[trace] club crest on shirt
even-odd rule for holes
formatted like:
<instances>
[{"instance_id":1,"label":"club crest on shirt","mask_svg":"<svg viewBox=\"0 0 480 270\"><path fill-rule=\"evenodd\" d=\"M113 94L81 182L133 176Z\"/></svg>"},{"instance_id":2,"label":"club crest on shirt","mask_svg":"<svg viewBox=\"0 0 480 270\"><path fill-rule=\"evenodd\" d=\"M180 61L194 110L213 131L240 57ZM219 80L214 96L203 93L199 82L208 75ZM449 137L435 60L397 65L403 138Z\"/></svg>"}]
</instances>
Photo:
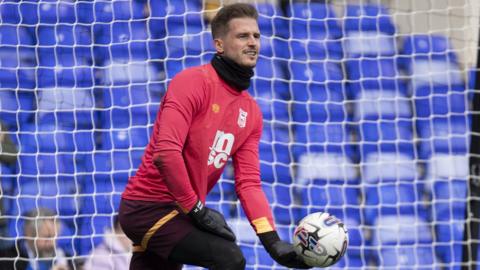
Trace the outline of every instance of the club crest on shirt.
<instances>
[{"instance_id":1,"label":"club crest on shirt","mask_svg":"<svg viewBox=\"0 0 480 270\"><path fill-rule=\"evenodd\" d=\"M212 103L212 110L214 113L218 113L220 109L220 106L218 104L214 103L213 105Z\"/></svg>"},{"instance_id":2,"label":"club crest on shirt","mask_svg":"<svg viewBox=\"0 0 480 270\"><path fill-rule=\"evenodd\" d=\"M239 110L239 114L237 123L240 128L244 128L246 125L247 117L248 113L240 108Z\"/></svg>"}]
</instances>

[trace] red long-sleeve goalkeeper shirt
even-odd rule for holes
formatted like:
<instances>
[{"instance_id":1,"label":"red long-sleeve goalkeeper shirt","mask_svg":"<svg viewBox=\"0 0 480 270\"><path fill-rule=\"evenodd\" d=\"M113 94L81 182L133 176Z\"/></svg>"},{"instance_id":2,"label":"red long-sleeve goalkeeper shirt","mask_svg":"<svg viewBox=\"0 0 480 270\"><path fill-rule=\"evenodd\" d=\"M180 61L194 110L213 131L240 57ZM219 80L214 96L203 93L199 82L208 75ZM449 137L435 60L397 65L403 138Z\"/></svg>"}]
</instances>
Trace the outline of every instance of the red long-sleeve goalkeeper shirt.
<instances>
[{"instance_id":1,"label":"red long-sleeve goalkeeper shirt","mask_svg":"<svg viewBox=\"0 0 480 270\"><path fill-rule=\"evenodd\" d=\"M135 176L130 178L122 197L126 199L165 202L176 202L187 211L192 208L198 199L204 202L207 194L218 181L229 157L232 157L235 175L235 189L248 218L257 233L267 232L274 229L274 222L268 202L261 188L259 166L258 146L262 130L262 116L257 104L247 91L238 92L220 79L211 64L187 69L175 76L171 82L162 103L155 123L152 137L146 149L140 166Z\"/></svg>"}]
</instances>

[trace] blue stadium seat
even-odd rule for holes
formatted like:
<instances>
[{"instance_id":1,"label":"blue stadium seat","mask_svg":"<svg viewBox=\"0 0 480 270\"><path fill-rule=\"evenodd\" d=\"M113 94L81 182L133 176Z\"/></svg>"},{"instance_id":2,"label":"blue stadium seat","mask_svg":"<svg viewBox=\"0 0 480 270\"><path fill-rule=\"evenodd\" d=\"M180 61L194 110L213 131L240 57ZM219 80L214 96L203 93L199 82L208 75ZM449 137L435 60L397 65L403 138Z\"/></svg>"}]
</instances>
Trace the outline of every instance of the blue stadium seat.
<instances>
[{"instance_id":1,"label":"blue stadium seat","mask_svg":"<svg viewBox=\"0 0 480 270\"><path fill-rule=\"evenodd\" d=\"M359 81L368 85L368 83L372 82L390 82L396 79L399 73L394 60L387 58L376 59L372 58L364 58L362 59L348 59L346 62L346 66L348 78L356 82Z\"/></svg>"},{"instance_id":2,"label":"blue stadium seat","mask_svg":"<svg viewBox=\"0 0 480 270\"><path fill-rule=\"evenodd\" d=\"M267 252L261 245L256 247L250 244L248 245L241 245L240 248L247 262L247 268L248 270L259 269L263 270L272 269L272 265L276 264ZM250 266L255 265L254 269Z\"/></svg>"},{"instance_id":3,"label":"blue stadium seat","mask_svg":"<svg viewBox=\"0 0 480 270\"><path fill-rule=\"evenodd\" d=\"M233 168L230 162L226 168L223 176L222 177L223 179L216 184L212 189L207 196L206 200L206 204L211 207L222 213L228 221L229 218L234 219L239 217L236 212L235 205L231 202L237 200L237 196L235 192L235 188L233 179L233 175L227 177L226 175L233 173Z\"/></svg>"},{"instance_id":4,"label":"blue stadium seat","mask_svg":"<svg viewBox=\"0 0 480 270\"><path fill-rule=\"evenodd\" d=\"M66 152L92 152L95 148L95 133L91 130L63 130L51 123L47 123L39 125L30 124L25 130L26 132L21 134L21 139L22 145L33 152L49 153Z\"/></svg>"},{"instance_id":5,"label":"blue stadium seat","mask_svg":"<svg viewBox=\"0 0 480 270\"><path fill-rule=\"evenodd\" d=\"M270 203L275 219L276 224L282 225L297 224L302 217L302 210L299 204L295 203L297 195L295 193L294 189L291 185L285 184L267 184L265 182L262 188L264 191L268 201Z\"/></svg>"},{"instance_id":6,"label":"blue stadium seat","mask_svg":"<svg viewBox=\"0 0 480 270\"><path fill-rule=\"evenodd\" d=\"M62 24L54 26L48 25L42 25L38 27L38 39L37 41L40 46L37 50L39 65L37 77L39 87L67 86L72 87L91 87L94 82L94 75L92 65L93 56L91 52L92 41L89 28L81 25L67 25Z\"/></svg>"},{"instance_id":7,"label":"blue stadium seat","mask_svg":"<svg viewBox=\"0 0 480 270\"><path fill-rule=\"evenodd\" d=\"M77 169L77 159L79 155L75 153L66 152L48 153L39 153L38 149L32 148L28 149L30 146L21 144L21 150L18 161L18 172L23 176L31 177L32 176L46 176L53 177L57 175L60 176L71 176L78 172Z\"/></svg>"},{"instance_id":8,"label":"blue stadium seat","mask_svg":"<svg viewBox=\"0 0 480 270\"><path fill-rule=\"evenodd\" d=\"M327 62L323 63L313 63L309 64L308 69L300 63L290 63L294 79L292 95L293 104L292 105L293 120L297 123L294 127L294 140L297 144L292 148L294 156L297 161L306 153L343 153L347 155L351 155L351 148L348 144L350 134L347 129L341 122L346 120L347 116L343 107L343 103L345 99L342 83L343 77L343 73L338 65L334 63ZM313 83L308 83L294 82L298 80L301 81L308 81L313 80Z\"/></svg>"},{"instance_id":9,"label":"blue stadium seat","mask_svg":"<svg viewBox=\"0 0 480 270\"><path fill-rule=\"evenodd\" d=\"M411 80L412 88L415 89L422 86L435 86L444 85L465 88L461 70L460 70L457 57L447 37L440 35L413 35L404 39L402 54L399 61L402 66L406 69L407 75L412 76Z\"/></svg>"},{"instance_id":10,"label":"blue stadium seat","mask_svg":"<svg viewBox=\"0 0 480 270\"><path fill-rule=\"evenodd\" d=\"M100 23L110 23L114 21L119 21L138 20L145 19L146 15L144 12L144 4L137 1L119 0L121 1L94 2L90 2L84 3L81 9L83 12L84 21L91 23L95 22Z\"/></svg>"},{"instance_id":11,"label":"blue stadium seat","mask_svg":"<svg viewBox=\"0 0 480 270\"><path fill-rule=\"evenodd\" d=\"M265 79L257 78L253 80L253 86L254 90L252 90L254 98L255 98L262 112L263 118L265 120L279 122L287 122L289 119L288 103L288 99L279 92L284 92L285 88L288 92L288 87L285 83L281 82L269 81Z\"/></svg>"},{"instance_id":12,"label":"blue stadium seat","mask_svg":"<svg viewBox=\"0 0 480 270\"><path fill-rule=\"evenodd\" d=\"M374 225L376 229L373 232L373 237L372 246L377 250L376 257L379 267L386 268L394 267L397 269L407 270L408 269L440 269L437 265L437 258L435 257L432 236L430 229L427 222L423 217L412 215L397 214L389 216L383 216L376 220Z\"/></svg>"},{"instance_id":13,"label":"blue stadium seat","mask_svg":"<svg viewBox=\"0 0 480 270\"><path fill-rule=\"evenodd\" d=\"M418 35L406 36L403 40L402 55L410 55L416 58L422 59L426 59L430 58L447 61L458 62L457 56L456 56L448 37L441 35Z\"/></svg>"},{"instance_id":14,"label":"blue stadium seat","mask_svg":"<svg viewBox=\"0 0 480 270\"><path fill-rule=\"evenodd\" d=\"M268 60L264 58L260 58L256 65L255 76L252 81L251 94L256 100L263 114L263 118L266 120L281 121L289 121L288 102L290 95L287 83L286 82L287 79L284 68L281 64L283 64L273 60Z\"/></svg>"},{"instance_id":15,"label":"blue stadium seat","mask_svg":"<svg viewBox=\"0 0 480 270\"><path fill-rule=\"evenodd\" d=\"M468 178L469 172L468 160L469 158L467 152L459 153L452 152L444 153L440 152L435 154L427 161L425 169L425 178L434 183L433 188L430 182L428 186L431 194L437 189L437 185L440 187L437 196L448 196L446 192L450 189L453 194L449 194L455 198L462 197L457 194L461 194L463 188L461 182ZM438 180L439 184L437 184Z\"/></svg>"},{"instance_id":16,"label":"blue stadium seat","mask_svg":"<svg viewBox=\"0 0 480 270\"><path fill-rule=\"evenodd\" d=\"M312 71L318 79L315 83L307 83L306 85L300 82L295 82L293 86L292 97L293 102L292 107L292 115L294 121L303 123L314 122L338 122L345 121L347 116L344 107L345 93L344 88L341 82L342 74L339 66L333 63L327 63L324 65L311 65ZM300 79L304 74L294 75L294 80Z\"/></svg>"},{"instance_id":17,"label":"blue stadium seat","mask_svg":"<svg viewBox=\"0 0 480 270\"><path fill-rule=\"evenodd\" d=\"M0 88L5 89L15 89L19 88L25 90L34 88L34 73L36 65L35 49L33 48L34 40L32 34L24 27L16 25L0 25ZM21 76L22 80L17 79Z\"/></svg>"},{"instance_id":18,"label":"blue stadium seat","mask_svg":"<svg viewBox=\"0 0 480 270\"><path fill-rule=\"evenodd\" d=\"M118 211L121 193L125 187L126 181L113 177L104 177L111 174L102 175L102 173L94 173L94 177L92 182L87 182L82 192L83 196L82 201L82 206L80 214L85 216L79 220L80 225L79 236L81 236L77 244L81 254L88 254L91 249L92 249L101 242L106 228L113 228L113 217Z\"/></svg>"},{"instance_id":19,"label":"blue stadium seat","mask_svg":"<svg viewBox=\"0 0 480 270\"><path fill-rule=\"evenodd\" d=\"M103 65L107 65L123 59L127 59L131 61L136 60L145 60L149 59L149 50L147 41L148 37L147 25L145 21L116 21L109 24L97 24L93 26L93 33L95 37L95 57L99 64Z\"/></svg>"},{"instance_id":20,"label":"blue stadium seat","mask_svg":"<svg viewBox=\"0 0 480 270\"><path fill-rule=\"evenodd\" d=\"M1 7L2 13L2 21L5 23L19 24L19 23L30 26L38 24L39 20L38 11L38 2L22 1L10 1L4 4L3 2Z\"/></svg>"},{"instance_id":21,"label":"blue stadium seat","mask_svg":"<svg viewBox=\"0 0 480 270\"><path fill-rule=\"evenodd\" d=\"M286 29L288 29L288 23L286 19L285 19L281 10L277 5L267 2L262 3L256 3L255 6L259 14L258 21L259 28L262 36L269 37L281 36L285 37L286 33Z\"/></svg>"},{"instance_id":22,"label":"blue stadium seat","mask_svg":"<svg viewBox=\"0 0 480 270\"><path fill-rule=\"evenodd\" d=\"M468 153L469 145L469 140L467 135L470 128L470 120L466 116L460 115L452 115L450 116L436 116L428 118L417 119L416 123L417 131L420 139L419 146L419 154L421 158L428 158L435 154L441 153L458 154L463 154Z\"/></svg>"},{"instance_id":23,"label":"blue stadium seat","mask_svg":"<svg viewBox=\"0 0 480 270\"><path fill-rule=\"evenodd\" d=\"M199 16L202 8L200 1L184 1L178 0L172 1L162 0L160 1L152 1L148 2L149 12L150 10L149 25L149 29L151 29L152 37L156 39L162 39L167 36L180 36L186 33L199 33L195 30L203 24L203 20L201 16Z\"/></svg>"},{"instance_id":24,"label":"blue stadium seat","mask_svg":"<svg viewBox=\"0 0 480 270\"><path fill-rule=\"evenodd\" d=\"M72 88L66 85L57 86L43 87L39 89L38 102L37 108L39 112L37 115L39 123L53 123L59 126L69 126L75 128L82 128L91 129L95 125L96 119L96 115L94 111L95 107L95 98L92 89L76 88ZM72 74L70 69L67 73L70 77Z\"/></svg>"},{"instance_id":25,"label":"blue stadium seat","mask_svg":"<svg viewBox=\"0 0 480 270\"><path fill-rule=\"evenodd\" d=\"M402 122L408 122L411 126L412 110L409 99L405 94L406 91L401 90L399 91L392 87L391 89L381 88L376 88L371 85L367 88L362 88L360 84L355 84L349 89L356 89L351 91L353 94L353 116L356 121L361 121L366 120L370 121L385 120L397 121L398 125L403 125ZM404 86L402 83L397 86Z\"/></svg>"},{"instance_id":26,"label":"blue stadium seat","mask_svg":"<svg viewBox=\"0 0 480 270\"><path fill-rule=\"evenodd\" d=\"M37 41L40 46L38 50L40 65L48 67L54 67L58 65L66 67L72 67L80 65L91 65L93 55L91 51L92 40L90 30L89 28L81 25L69 25L62 24L58 25L42 25L38 27L38 36ZM55 54L55 58L51 56Z\"/></svg>"},{"instance_id":27,"label":"blue stadium seat","mask_svg":"<svg viewBox=\"0 0 480 270\"><path fill-rule=\"evenodd\" d=\"M314 103L309 104L305 102L312 98L312 101L324 101L328 103L327 108L332 109L340 105L333 102L330 105L324 96L327 91L333 95L332 99L335 101L339 98L341 99L344 94L342 82L344 78L343 73L339 65L331 62L315 62L306 64L299 62L289 62L289 68L292 72L291 77L292 82L290 83L291 87L292 100L298 100L298 103L293 103L295 107L293 112L298 114L299 116L303 114L303 119L305 119L305 104L313 107L325 105ZM316 115L307 113L308 117L315 117L316 119L320 119L325 116L324 114ZM342 114L337 117L342 118L343 114ZM332 115L330 116L336 118L337 116Z\"/></svg>"},{"instance_id":28,"label":"blue stadium seat","mask_svg":"<svg viewBox=\"0 0 480 270\"><path fill-rule=\"evenodd\" d=\"M81 255L86 254L102 241L103 235L105 228L113 228L113 217L118 211L119 204L121 195L128 181L129 175L129 171L131 168L128 153L119 155L117 151L106 152L100 151L93 154L86 167L87 176L82 184L81 196L81 209L80 214L85 216L79 218L78 223L80 224L79 237L76 245Z\"/></svg>"},{"instance_id":29,"label":"blue stadium seat","mask_svg":"<svg viewBox=\"0 0 480 270\"><path fill-rule=\"evenodd\" d=\"M307 188L299 188L301 191L302 205L312 205L323 208L327 212L331 213L336 212L341 212L345 207L356 206L360 197L360 190L354 185L358 180L355 176L350 174L345 170L344 176L340 175L334 175L335 178L330 178L331 176L326 173L322 178L312 179L305 187ZM334 164L330 164L330 166L335 171ZM329 168L326 165L324 169Z\"/></svg>"},{"instance_id":30,"label":"blue stadium seat","mask_svg":"<svg viewBox=\"0 0 480 270\"><path fill-rule=\"evenodd\" d=\"M177 36L175 35L167 37L165 42L166 46L166 53L169 58L181 58L185 56L192 56L201 57L202 54L213 54L215 51L211 34L200 25L195 30L189 29L194 32L185 35L181 35ZM210 60L210 58L205 60Z\"/></svg>"},{"instance_id":31,"label":"blue stadium seat","mask_svg":"<svg viewBox=\"0 0 480 270\"><path fill-rule=\"evenodd\" d=\"M359 140L367 143L371 142L382 143L394 143L398 141L413 141L412 124L410 120L397 120L395 121L383 121L378 123L372 122L365 122L360 124L360 136Z\"/></svg>"},{"instance_id":32,"label":"blue stadium seat","mask_svg":"<svg viewBox=\"0 0 480 270\"><path fill-rule=\"evenodd\" d=\"M95 102L91 88L95 82L95 77L92 62L92 57L91 48L92 42L89 28L79 25L72 26L72 25L61 24L56 26L46 25L39 26L38 31L38 42L41 46L38 49L39 66L37 74L38 87L40 88L38 97L39 121L45 123L61 123L62 125L79 126L92 126L95 120L94 112Z\"/></svg>"},{"instance_id":33,"label":"blue stadium seat","mask_svg":"<svg viewBox=\"0 0 480 270\"><path fill-rule=\"evenodd\" d=\"M366 3L359 5L348 5L346 9L346 19L343 25L346 32L355 31L373 31L377 33L384 33L388 35L392 35L395 34L395 27L393 23L393 20L386 7L386 6L379 5L374 3Z\"/></svg>"},{"instance_id":34,"label":"blue stadium seat","mask_svg":"<svg viewBox=\"0 0 480 270\"><path fill-rule=\"evenodd\" d=\"M126 21L117 21L110 24L102 24L94 25L95 41L95 60L98 66L99 84L109 86L127 86L135 84L135 87L147 89L152 96L160 96L163 91L163 82L164 76L161 62L164 57L164 46L162 41L150 39L146 22L142 20L128 22Z\"/></svg>"},{"instance_id":35,"label":"blue stadium seat","mask_svg":"<svg viewBox=\"0 0 480 270\"><path fill-rule=\"evenodd\" d=\"M349 145L351 135L349 129L343 124L334 122L318 123L314 123L296 124L294 127L294 144L292 149L294 157L297 159L304 153L342 153L348 156L352 156L352 151L350 143Z\"/></svg>"},{"instance_id":36,"label":"blue stadium seat","mask_svg":"<svg viewBox=\"0 0 480 270\"><path fill-rule=\"evenodd\" d=\"M14 1L4 1L0 7L0 22L3 24L21 24L20 5L21 7L20 2Z\"/></svg>"},{"instance_id":37,"label":"blue stadium seat","mask_svg":"<svg viewBox=\"0 0 480 270\"><path fill-rule=\"evenodd\" d=\"M431 244L421 244L417 246L408 245L397 247L399 246L386 246L382 248L379 254L380 267L384 267L386 269L393 268L403 270L417 269L428 270L439 270L438 262L432 249Z\"/></svg>"},{"instance_id":38,"label":"blue stadium seat","mask_svg":"<svg viewBox=\"0 0 480 270\"><path fill-rule=\"evenodd\" d=\"M413 157L405 154L392 152L388 153L370 154L367 158L362 160L362 175L367 184L364 187L365 206L363 212L365 223L375 227L370 249L380 267L400 267L400 269L430 269L436 260L434 253L432 236L428 222L428 212L424 205L417 203L422 200L423 188L421 182L415 182L418 178Z\"/></svg>"},{"instance_id":39,"label":"blue stadium seat","mask_svg":"<svg viewBox=\"0 0 480 270\"><path fill-rule=\"evenodd\" d=\"M35 99L35 95L33 91L20 91L8 89L0 89L0 118L4 124L6 124L11 131L17 131L25 129L25 124L33 119L35 107L34 101ZM1 82L1 76L0 79Z\"/></svg>"},{"instance_id":40,"label":"blue stadium seat","mask_svg":"<svg viewBox=\"0 0 480 270\"><path fill-rule=\"evenodd\" d=\"M286 61L291 58L290 53L288 41L282 39L275 36L269 37L261 35L260 40L260 55L259 60L263 59L274 60L278 62L280 66L285 66ZM257 67L256 72L260 71Z\"/></svg>"},{"instance_id":41,"label":"blue stadium seat","mask_svg":"<svg viewBox=\"0 0 480 270\"><path fill-rule=\"evenodd\" d=\"M69 23L72 24L76 22L75 9L75 1L56 1L50 0L48 1L41 1L38 6L39 23L44 24Z\"/></svg>"},{"instance_id":42,"label":"blue stadium seat","mask_svg":"<svg viewBox=\"0 0 480 270\"><path fill-rule=\"evenodd\" d=\"M168 81L172 79L175 75L187 68L201 65L209 63L214 55L214 51L209 51L204 54L199 54L185 55L180 58L175 58L173 59L169 58L165 63L165 76Z\"/></svg>"},{"instance_id":43,"label":"blue stadium seat","mask_svg":"<svg viewBox=\"0 0 480 270\"><path fill-rule=\"evenodd\" d=\"M440 116L446 116L451 113L459 114L463 114L467 111L468 103L467 94L464 86L456 85L448 86L433 85L420 87L415 89L414 98L416 113L420 118Z\"/></svg>"},{"instance_id":44,"label":"blue stadium seat","mask_svg":"<svg viewBox=\"0 0 480 270\"><path fill-rule=\"evenodd\" d=\"M442 262L450 264L454 263L458 264L461 263L462 256L461 255L463 235L465 206L464 199L467 195L467 175L464 175L465 179L454 179L456 176L454 171L453 174L448 175L448 178L443 179L437 178L434 180L431 198L432 204L431 209L432 221L434 225L436 238L436 252ZM447 164L443 164L438 166L453 167ZM468 166L464 166L466 169L468 175Z\"/></svg>"},{"instance_id":45,"label":"blue stadium seat","mask_svg":"<svg viewBox=\"0 0 480 270\"><path fill-rule=\"evenodd\" d=\"M62 216L71 218L78 213L79 206L77 205L76 194L78 189L74 177L69 177L63 176L58 178L52 177L21 177L19 180L18 189L16 192L19 196L17 204L19 208L17 213L23 214L39 207L44 207L54 210Z\"/></svg>"},{"instance_id":46,"label":"blue stadium seat","mask_svg":"<svg viewBox=\"0 0 480 270\"><path fill-rule=\"evenodd\" d=\"M158 26L149 26L156 32L152 35L157 38L165 38L165 56L168 60L165 64L166 79L170 80L178 73L185 68L207 63L209 62L215 51L211 35L207 29L201 12L202 8L201 3L197 1L174 1L174 5L171 1L168 10L162 7L163 0L156 3L151 2L151 9L161 9L151 15L155 17L149 22Z\"/></svg>"},{"instance_id":47,"label":"blue stadium seat","mask_svg":"<svg viewBox=\"0 0 480 270\"><path fill-rule=\"evenodd\" d=\"M415 35L405 38L401 59L401 63L406 70L407 75L411 77L410 85L413 96L415 109L417 117L415 124L420 141L419 146L419 158L428 159L435 153L451 153L460 154L468 152L468 140L465 135L470 125L470 120L464 115L468 106L468 98L466 88L459 65L457 57L447 37L440 35Z\"/></svg>"},{"instance_id":48,"label":"blue stadium seat","mask_svg":"<svg viewBox=\"0 0 480 270\"><path fill-rule=\"evenodd\" d=\"M318 40L331 39L336 39L342 37L342 32L339 25L339 20L336 16L332 6L324 3L292 3L287 10L287 16L291 17L291 37L300 39L309 38Z\"/></svg>"},{"instance_id":49,"label":"blue stadium seat","mask_svg":"<svg viewBox=\"0 0 480 270\"><path fill-rule=\"evenodd\" d=\"M389 140L385 142L377 140L366 141L363 137L361 140L366 142L361 146L362 174L364 181L375 183L382 181L396 181L400 180L405 181L412 181L418 177L414 158L415 156L414 147L411 141L411 132L407 132L410 139L403 137L397 138L398 141L405 141L404 143L394 142ZM380 128L382 131L389 129L387 125ZM391 129L394 133L396 129L395 127ZM393 135L391 138L395 137L397 135Z\"/></svg>"},{"instance_id":50,"label":"blue stadium seat","mask_svg":"<svg viewBox=\"0 0 480 270\"><path fill-rule=\"evenodd\" d=\"M286 73L285 59L288 57L288 49L287 44L283 41L275 39L268 39L264 37L261 37L261 41L262 45L260 49L260 55L257 61L257 64L255 68L255 73L257 76L266 77L270 76L271 78L280 79L286 79L288 75Z\"/></svg>"},{"instance_id":51,"label":"blue stadium seat","mask_svg":"<svg viewBox=\"0 0 480 270\"><path fill-rule=\"evenodd\" d=\"M96 152L88 157L86 162L85 171L91 175L84 183L84 185L91 185L93 180L106 181L113 181L121 186L127 182L132 170L138 168L136 167L130 165L132 156L126 150L118 149L120 150L100 148L101 151ZM111 151L104 151L109 150Z\"/></svg>"},{"instance_id":52,"label":"blue stadium seat","mask_svg":"<svg viewBox=\"0 0 480 270\"><path fill-rule=\"evenodd\" d=\"M338 64L329 61L323 62L316 61L309 63L305 63L298 61L300 62L293 62L289 63L289 68L291 71L291 79L298 81L312 81L315 83L340 83L344 77L343 72Z\"/></svg>"},{"instance_id":53,"label":"blue stadium seat","mask_svg":"<svg viewBox=\"0 0 480 270\"><path fill-rule=\"evenodd\" d=\"M395 29L392 18L388 13L386 7L375 4L363 4L359 5L348 5L346 11L347 16L343 25L345 36L345 50L350 57L369 56L392 56L396 54L396 48L394 35Z\"/></svg>"},{"instance_id":54,"label":"blue stadium seat","mask_svg":"<svg viewBox=\"0 0 480 270\"><path fill-rule=\"evenodd\" d=\"M337 19L331 6L323 3L294 3L289 8L287 12L291 19L290 35L293 39L289 41L289 46L292 51L292 58L296 60L316 60L333 59L337 60L342 59L343 55L342 43L339 38L343 35L338 25Z\"/></svg>"},{"instance_id":55,"label":"blue stadium seat","mask_svg":"<svg viewBox=\"0 0 480 270\"><path fill-rule=\"evenodd\" d=\"M331 60L340 61L343 56L343 47L341 41L328 39L329 40L318 40L314 39L310 40L302 39L300 40L289 40L288 44L291 49L292 58L295 60L300 60L304 61L309 60Z\"/></svg>"},{"instance_id":56,"label":"blue stadium seat","mask_svg":"<svg viewBox=\"0 0 480 270\"><path fill-rule=\"evenodd\" d=\"M290 138L288 128L285 126L265 123L259 147L261 177L263 181L270 182L291 183L292 181L290 170L290 163L291 161L289 147Z\"/></svg>"},{"instance_id":57,"label":"blue stadium seat","mask_svg":"<svg viewBox=\"0 0 480 270\"><path fill-rule=\"evenodd\" d=\"M75 9L75 1L52 1L18 1L12 2L2 8L4 12L6 21L7 22L18 24L18 23L30 25L43 24L68 23L72 24L76 22Z\"/></svg>"},{"instance_id":58,"label":"blue stadium seat","mask_svg":"<svg viewBox=\"0 0 480 270\"><path fill-rule=\"evenodd\" d=\"M107 132L102 132L102 149L124 149L139 148L144 149L148 143L150 138L149 133L149 129L146 127L132 127L127 129L113 129Z\"/></svg>"},{"instance_id":59,"label":"blue stadium seat","mask_svg":"<svg viewBox=\"0 0 480 270\"><path fill-rule=\"evenodd\" d=\"M134 85L129 87L122 87L124 86L98 89L102 97L104 109L100 112L101 126L108 129L111 128L128 128L132 126L140 126L144 127L150 125L154 122L156 113L158 109L158 104L147 87L142 85Z\"/></svg>"},{"instance_id":60,"label":"blue stadium seat","mask_svg":"<svg viewBox=\"0 0 480 270\"><path fill-rule=\"evenodd\" d=\"M412 178L408 179L411 176L397 168L396 172L390 173L385 170L381 171L386 175L381 175L375 181L372 179L366 179L368 184L364 187L365 205L364 213L365 217L365 222L368 224L374 224L378 218L385 216L408 215L418 215L424 219L427 219L427 210L423 206L419 206L418 201L421 201L421 187L419 183L414 183ZM393 166L388 166L385 161L383 166L391 168ZM364 174L369 174L367 170ZM370 177L371 173L367 177ZM378 186L373 186L374 184Z\"/></svg>"},{"instance_id":61,"label":"blue stadium seat","mask_svg":"<svg viewBox=\"0 0 480 270\"><path fill-rule=\"evenodd\" d=\"M159 21L162 25L153 31L162 32L155 34L161 38L167 37L166 44L168 57L172 57L172 52L187 47L181 44L184 42L184 36L193 36L202 37L201 32L206 30L206 25L201 12L202 8L200 1L188 1L186 2L178 0L168 2L168 4L163 1L155 1L150 3L152 9L160 9L151 13L153 18ZM211 42L203 44L199 43L195 44L195 42L207 39L192 39L192 37L185 38L186 42L191 41L190 45L196 45L190 49L194 49L201 44L207 49Z\"/></svg>"}]
</instances>

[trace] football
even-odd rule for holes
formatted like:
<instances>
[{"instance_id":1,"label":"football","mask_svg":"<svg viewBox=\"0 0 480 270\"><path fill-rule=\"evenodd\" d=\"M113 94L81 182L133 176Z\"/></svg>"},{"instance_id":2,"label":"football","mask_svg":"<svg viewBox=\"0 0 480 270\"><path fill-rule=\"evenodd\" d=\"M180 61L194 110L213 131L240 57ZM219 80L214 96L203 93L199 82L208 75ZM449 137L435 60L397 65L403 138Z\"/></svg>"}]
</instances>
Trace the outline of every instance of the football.
<instances>
[{"instance_id":1,"label":"football","mask_svg":"<svg viewBox=\"0 0 480 270\"><path fill-rule=\"evenodd\" d=\"M294 232L293 238L293 242L296 253L300 255L306 264L313 267L327 267L333 265L341 259L345 253L348 245L348 232L344 224L334 216L324 212L318 212L307 215L300 221Z\"/></svg>"}]
</instances>

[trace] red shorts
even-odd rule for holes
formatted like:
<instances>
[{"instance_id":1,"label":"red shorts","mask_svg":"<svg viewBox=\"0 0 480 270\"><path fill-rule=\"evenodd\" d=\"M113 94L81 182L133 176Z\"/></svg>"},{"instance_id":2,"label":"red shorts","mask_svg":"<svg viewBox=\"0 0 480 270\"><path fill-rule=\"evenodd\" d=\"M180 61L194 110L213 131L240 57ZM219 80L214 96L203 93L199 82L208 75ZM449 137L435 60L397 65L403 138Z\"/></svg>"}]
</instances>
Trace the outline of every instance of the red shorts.
<instances>
[{"instance_id":1,"label":"red shorts","mask_svg":"<svg viewBox=\"0 0 480 270\"><path fill-rule=\"evenodd\" d=\"M134 258L139 259L138 256L144 253L146 257L156 257L156 264L158 267L158 258L167 263L169 255L176 244L191 232L194 227L190 218L182 212L182 210L174 203L165 203L142 201L137 201L122 199L120 204L119 215L119 221L124 232L133 242L134 257L131 262L134 263Z\"/></svg>"}]
</instances>

